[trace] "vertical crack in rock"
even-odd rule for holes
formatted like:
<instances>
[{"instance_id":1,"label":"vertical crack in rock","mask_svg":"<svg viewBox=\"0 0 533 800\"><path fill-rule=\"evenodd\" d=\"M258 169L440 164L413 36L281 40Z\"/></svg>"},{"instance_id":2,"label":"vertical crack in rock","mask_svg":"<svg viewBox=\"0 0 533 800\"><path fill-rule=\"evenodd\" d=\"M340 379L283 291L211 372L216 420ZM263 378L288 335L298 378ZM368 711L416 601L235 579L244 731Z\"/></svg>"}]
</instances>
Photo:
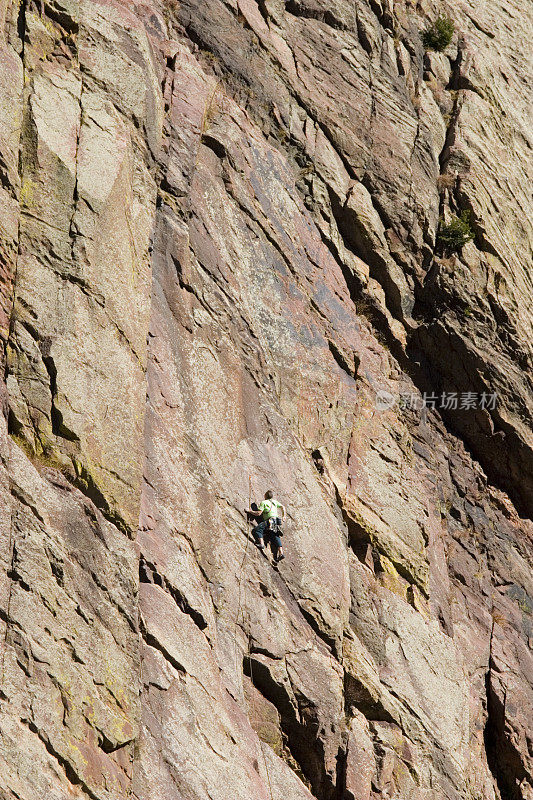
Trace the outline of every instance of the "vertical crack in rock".
<instances>
[{"instance_id":1,"label":"vertical crack in rock","mask_svg":"<svg viewBox=\"0 0 533 800\"><path fill-rule=\"evenodd\" d=\"M512 731L508 728L506 711L507 691L499 676L504 679L504 674L500 673L494 669L493 653L492 648L495 624L493 620L490 640L489 665L485 678L486 698L486 710L487 716L484 731L484 740L487 759L488 764L497 786L502 800L527 800L528 773L525 769L519 752L513 744Z\"/></svg>"},{"instance_id":2,"label":"vertical crack in rock","mask_svg":"<svg viewBox=\"0 0 533 800\"><path fill-rule=\"evenodd\" d=\"M334 788L324 766L323 744L319 737L319 725L312 708L302 697L300 701L294 693L294 688L291 683L292 699L287 690L274 680L266 664L251 655L244 658L243 666L244 674L253 679L253 685L278 710L281 727L287 748L293 761L291 767L296 769L308 784L317 800L334 800Z\"/></svg>"},{"instance_id":3,"label":"vertical crack in rock","mask_svg":"<svg viewBox=\"0 0 533 800\"><path fill-rule=\"evenodd\" d=\"M5 660L8 647L8 643L11 620L11 607L16 556L16 546L14 536L15 512L12 504L10 504L9 536L8 543L8 548L9 568L7 574L8 579L7 596L5 610L1 610L0 617L4 620L5 628L3 639L0 679L0 699L7 699L4 691L5 671Z\"/></svg>"},{"instance_id":4,"label":"vertical crack in rock","mask_svg":"<svg viewBox=\"0 0 533 800\"><path fill-rule=\"evenodd\" d=\"M52 432L57 436L73 442L79 442L79 437L75 432L68 429L64 423L63 416L57 405L57 370L52 357L49 353L50 345L49 339L46 339L39 343L44 364L48 373L50 381L51 413Z\"/></svg>"},{"instance_id":5,"label":"vertical crack in rock","mask_svg":"<svg viewBox=\"0 0 533 800\"><path fill-rule=\"evenodd\" d=\"M1 615L5 623L5 629L3 640L0 680L0 698L7 699L4 690L6 659L11 621L11 606L12 602L15 564L16 560L15 521L16 512L13 500L13 484L11 472L11 452L8 448L7 463L9 494L9 532L7 544L7 554L8 562L7 576L8 582L6 604ZM7 347L13 323L18 262L20 251L21 218L20 209L20 187L22 183L23 159L23 137L20 133L17 164L19 187L17 230L17 239L15 243L15 258L9 288L11 295L9 299L8 325L2 351L4 384L7 376ZM21 51L19 55L22 66L22 81L19 100L22 106L24 101L25 81L25 49L27 0L20 0L16 21L16 29L20 42ZM1 391L3 403L7 402L4 390ZM8 181L7 170L4 181ZM3 409L4 415L6 411L5 405ZM21 118L24 120L24 110Z\"/></svg>"},{"instance_id":6,"label":"vertical crack in rock","mask_svg":"<svg viewBox=\"0 0 533 800\"><path fill-rule=\"evenodd\" d=\"M82 70L80 76L79 113L79 121L76 138L74 159L75 167L75 171L72 204L72 212L69 225L69 236L71 244L71 258L73 266L76 261L76 247L77 231L75 225L76 215L78 207L79 197L78 187L79 165L79 153L81 133L83 123L84 111L83 107L84 77ZM76 41L76 55L78 62L78 70L79 68L79 48L80 44L79 39L81 35L81 25L78 24L78 37Z\"/></svg>"},{"instance_id":7,"label":"vertical crack in rock","mask_svg":"<svg viewBox=\"0 0 533 800\"><path fill-rule=\"evenodd\" d=\"M14 318L14 313L18 264L20 255L21 235L21 216L22 185L24 162L24 125L26 113L24 106L24 102L26 90L26 66L25 62L26 28L26 15L28 0L20 0L17 21L17 33L21 43L20 59L22 64L22 81L20 102L23 106L22 113L22 129L20 133L19 145L18 162L19 195L18 200L18 218L17 247L11 287L12 297L11 307L9 321L9 328L8 337L5 344L7 346L9 339ZM5 359L4 365L6 372L4 376L4 381L7 375L7 359Z\"/></svg>"}]
</instances>

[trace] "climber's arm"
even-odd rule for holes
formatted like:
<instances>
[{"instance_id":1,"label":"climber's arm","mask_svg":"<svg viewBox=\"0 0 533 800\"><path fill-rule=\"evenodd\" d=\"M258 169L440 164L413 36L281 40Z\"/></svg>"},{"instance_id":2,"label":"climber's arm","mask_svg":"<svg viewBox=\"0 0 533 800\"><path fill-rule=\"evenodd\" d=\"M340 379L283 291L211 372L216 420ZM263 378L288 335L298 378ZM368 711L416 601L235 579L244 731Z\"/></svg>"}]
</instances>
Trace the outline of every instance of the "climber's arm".
<instances>
[{"instance_id":1,"label":"climber's arm","mask_svg":"<svg viewBox=\"0 0 533 800\"><path fill-rule=\"evenodd\" d=\"M262 511L263 510L255 508L256 509L252 508L246 510L247 514L256 518L258 518L262 517Z\"/></svg>"}]
</instances>

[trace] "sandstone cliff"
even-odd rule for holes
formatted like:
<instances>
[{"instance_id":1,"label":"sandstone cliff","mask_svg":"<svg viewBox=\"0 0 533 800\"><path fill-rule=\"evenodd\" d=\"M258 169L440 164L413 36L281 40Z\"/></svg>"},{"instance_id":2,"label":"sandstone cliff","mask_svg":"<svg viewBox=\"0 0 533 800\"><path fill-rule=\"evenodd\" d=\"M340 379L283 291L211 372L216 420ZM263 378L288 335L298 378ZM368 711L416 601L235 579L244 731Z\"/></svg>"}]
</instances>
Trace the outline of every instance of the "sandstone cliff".
<instances>
[{"instance_id":1,"label":"sandstone cliff","mask_svg":"<svg viewBox=\"0 0 533 800\"><path fill-rule=\"evenodd\" d=\"M431 0L0 0L0 328L4 368L0 445L0 798L183 800L533 800L533 612L532 251L531 8L516 0L449 0L455 35L445 53L425 52L420 34L444 9ZM287 505L286 558L277 571L251 544L244 508L271 486ZM454 255L438 247L438 224L469 211L474 238ZM421 411L417 402L422 394L496 395L495 402Z\"/></svg>"}]
</instances>

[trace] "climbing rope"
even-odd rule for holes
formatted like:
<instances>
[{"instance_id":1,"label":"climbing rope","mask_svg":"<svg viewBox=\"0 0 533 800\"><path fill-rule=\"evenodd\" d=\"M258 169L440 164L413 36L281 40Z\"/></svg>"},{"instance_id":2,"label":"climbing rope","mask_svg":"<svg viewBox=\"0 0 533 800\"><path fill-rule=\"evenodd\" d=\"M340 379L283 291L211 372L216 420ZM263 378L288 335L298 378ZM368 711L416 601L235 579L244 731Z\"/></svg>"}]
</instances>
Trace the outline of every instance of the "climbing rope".
<instances>
[{"instance_id":1,"label":"climbing rope","mask_svg":"<svg viewBox=\"0 0 533 800\"><path fill-rule=\"evenodd\" d=\"M234 628L235 667L237 676L240 668L237 656L237 630L240 616L242 611L242 620L244 625L245 621L243 606L242 580L248 552L251 535L250 524L250 519L247 514L247 532L245 548L238 575L239 594L238 595L238 605ZM246 636L246 648L245 655L249 664L251 685L253 691L255 689L251 655L251 634L249 630ZM266 757L262 741L259 739L259 743L267 778L270 800L274 800L270 776ZM248 508L251 508L251 476L249 476ZM255 712L255 708L254 695L252 690L251 701L251 711L253 716ZM244 607L248 608L246 595L247 591L247 585L245 582L244 593Z\"/></svg>"},{"instance_id":2,"label":"climbing rope","mask_svg":"<svg viewBox=\"0 0 533 800\"><path fill-rule=\"evenodd\" d=\"M237 674L238 674L239 666L237 654L237 630L242 608L242 580L245 564L247 557L250 538L250 520L247 514L247 531L245 548L238 574L238 603L237 612L234 625L234 638L235 668ZM249 501L248 509L251 505L251 476L249 476ZM244 622L244 611L243 614L243 624Z\"/></svg>"}]
</instances>

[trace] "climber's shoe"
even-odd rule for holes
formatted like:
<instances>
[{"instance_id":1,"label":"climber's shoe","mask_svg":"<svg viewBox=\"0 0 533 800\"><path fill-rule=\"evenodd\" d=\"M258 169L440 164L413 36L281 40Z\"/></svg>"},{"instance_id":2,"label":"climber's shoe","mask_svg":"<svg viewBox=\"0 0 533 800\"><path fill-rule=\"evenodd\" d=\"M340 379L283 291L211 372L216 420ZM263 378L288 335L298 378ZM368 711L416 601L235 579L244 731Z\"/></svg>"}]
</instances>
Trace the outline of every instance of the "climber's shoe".
<instances>
[{"instance_id":1,"label":"climber's shoe","mask_svg":"<svg viewBox=\"0 0 533 800\"><path fill-rule=\"evenodd\" d=\"M276 555L276 562L279 562L285 558L285 555L283 553Z\"/></svg>"}]
</instances>

